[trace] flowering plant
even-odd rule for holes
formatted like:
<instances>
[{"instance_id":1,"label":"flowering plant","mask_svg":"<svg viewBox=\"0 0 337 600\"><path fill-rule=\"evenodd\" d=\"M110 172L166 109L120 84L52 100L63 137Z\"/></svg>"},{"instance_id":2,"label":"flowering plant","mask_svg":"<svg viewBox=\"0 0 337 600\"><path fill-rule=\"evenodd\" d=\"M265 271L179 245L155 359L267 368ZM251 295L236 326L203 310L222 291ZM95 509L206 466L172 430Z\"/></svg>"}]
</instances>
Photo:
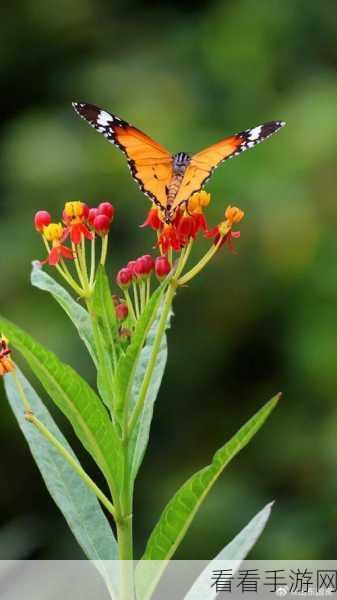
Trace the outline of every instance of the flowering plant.
<instances>
[{"instance_id":1,"label":"flowering plant","mask_svg":"<svg viewBox=\"0 0 337 600\"><path fill-rule=\"evenodd\" d=\"M77 372L21 329L4 318L0 318L0 375L4 377L8 398L50 492L88 558L94 561L106 581L111 597L116 599L150 598L167 563L172 557L208 492L231 459L249 442L265 421L279 400L277 395L257 412L214 456L210 464L186 481L167 505L148 539L144 553L133 577L133 536L132 532L134 483L148 443L154 405L164 372L167 356L166 331L170 322L174 296L207 266L224 245L233 251L232 242L241 234L233 229L245 215L239 208L229 206L219 224L210 230L203 211L210 202L210 195L202 190L191 197L185 208L177 210L173 221L168 224L158 208L151 208L144 224L154 230L156 236L154 256L147 254L129 262L115 276L115 293L110 290L110 281L105 269L110 231L116 211L110 203L104 202L94 209L79 201L66 202L60 222L53 223L49 213L43 209L35 214L35 228L41 234L47 257L33 264L31 284L52 294L76 328L97 370L97 390L93 389ZM21 353L49 396L70 422L78 438L96 463L105 478L106 490L99 487L82 467L63 435L32 387L14 362L12 348ZM271 510L268 505L238 537L234 558L244 558L262 530ZM188 267L194 244L202 237L210 239L207 250L200 260ZM53 268L73 294L45 271L48 267ZM105 561L120 558L118 570ZM111 519L116 530L116 537L106 515Z\"/></svg>"}]
</instances>

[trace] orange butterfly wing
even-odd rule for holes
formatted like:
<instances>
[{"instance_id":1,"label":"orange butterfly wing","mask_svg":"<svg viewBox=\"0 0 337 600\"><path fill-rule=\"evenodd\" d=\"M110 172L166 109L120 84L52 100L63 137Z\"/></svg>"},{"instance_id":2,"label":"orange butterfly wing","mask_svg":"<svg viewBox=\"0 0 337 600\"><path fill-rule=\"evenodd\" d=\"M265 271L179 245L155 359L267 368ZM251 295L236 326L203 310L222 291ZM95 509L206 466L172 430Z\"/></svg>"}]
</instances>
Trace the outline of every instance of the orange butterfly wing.
<instances>
[{"instance_id":1,"label":"orange butterfly wing","mask_svg":"<svg viewBox=\"0 0 337 600\"><path fill-rule=\"evenodd\" d=\"M211 176L214 170L224 161L234 156L238 155L245 150L253 147L283 127L286 123L279 121L274 121L246 130L225 139L203 150L192 156L191 161L186 170L179 190L172 206L172 211L182 203L187 201L192 194L200 190Z\"/></svg>"},{"instance_id":2,"label":"orange butterfly wing","mask_svg":"<svg viewBox=\"0 0 337 600\"><path fill-rule=\"evenodd\" d=\"M167 206L167 188L172 178L173 172L171 155L166 149L139 130L121 119L91 104L79 103L73 103L74 110L94 128L122 151L127 158L129 167L132 175L142 191L154 202L163 209Z\"/></svg>"}]
</instances>

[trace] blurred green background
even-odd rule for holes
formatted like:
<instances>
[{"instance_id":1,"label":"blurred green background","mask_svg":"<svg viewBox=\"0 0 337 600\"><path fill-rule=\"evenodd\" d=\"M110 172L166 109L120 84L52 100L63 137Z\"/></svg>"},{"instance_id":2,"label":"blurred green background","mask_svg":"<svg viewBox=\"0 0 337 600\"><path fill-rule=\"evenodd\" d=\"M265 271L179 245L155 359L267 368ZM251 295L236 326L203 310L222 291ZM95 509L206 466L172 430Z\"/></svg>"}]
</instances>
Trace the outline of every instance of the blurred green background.
<instances>
[{"instance_id":1,"label":"blurred green background","mask_svg":"<svg viewBox=\"0 0 337 600\"><path fill-rule=\"evenodd\" d=\"M228 203L239 205L246 213L237 255L222 251L203 274L177 296L173 326L169 334L169 361L153 424L151 444L138 480L135 521L138 555L165 502L190 474L207 463L213 452L274 393L282 390L285 396L276 412L251 444L226 471L202 509L180 549L178 558L211 558L267 501L276 500L272 518L252 557L270 559L330 559L336 556L337 382L337 214L335 172L337 153L336 118L337 95L336 52L337 15L335 2L256 0L197 2L171 2L71 0L55 2L23 1L2 6L0 63L2 87L0 190L1 234L1 312L28 330L95 383L89 359L61 310L47 295L29 286L30 260L45 257L42 244L32 225L34 211L45 208L57 219L66 200L81 199L93 205L104 199L113 202L117 210L109 254L111 277L125 261L152 250L153 234L139 228L150 205L130 177L124 158L73 114L71 100L93 102L127 119L174 151L196 151L232 133L272 119L286 119L287 127L265 144L220 167L207 187L214 197L206 216L215 225ZM47 492L1 390L0 461L0 557L80 558L81 554ZM53 411L82 460L95 473L61 415ZM206 249L207 241L200 240L199 251Z\"/></svg>"}]
</instances>

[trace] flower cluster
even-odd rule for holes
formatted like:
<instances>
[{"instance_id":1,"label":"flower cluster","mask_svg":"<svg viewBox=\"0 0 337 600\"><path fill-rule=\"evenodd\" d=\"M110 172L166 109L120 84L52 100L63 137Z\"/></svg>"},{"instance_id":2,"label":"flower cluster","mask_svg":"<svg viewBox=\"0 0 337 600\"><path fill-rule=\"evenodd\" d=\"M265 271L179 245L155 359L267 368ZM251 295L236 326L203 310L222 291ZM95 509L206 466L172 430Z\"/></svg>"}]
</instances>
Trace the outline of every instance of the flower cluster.
<instances>
[{"instance_id":1,"label":"flower cluster","mask_svg":"<svg viewBox=\"0 0 337 600\"><path fill-rule=\"evenodd\" d=\"M151 291L151 276L154 273L159 281L166 277L170 273L172 266L167 257L163 255L159 256L154 259L151 255L144 255L136 259L129 261L126 266L119 270L116 277L116 284L123 290L128 310L133 319L137 319L143 310L150 297ZM132 286L133 294L133 301L131 298L129 292L130 285Z\"/></svg>"},{"instance_id":2,"label":"flower cluster","mask_svg":"<svg viewBox=\"0 0 337 600\"><path fill-rule=\"evenodd\" d=\"M125 298L113 297L117 320L129 326L139 318L151 296L151 284L152 274L159 282L172 273L177 285L184 285L188 282L204 268L221 246L226 243L232 250L232 240L240 236L240 231L233 231L233 226L241 221L244 215L241 209L230 206L226 209L223 220L213 229L209 229L204 212L210 202L210 194L202 190L192 195L185 205L176 209L172 221L168 222L161 210L154 206L150 209L146 220L142 227L147 226L156 231L157 239L155 245L160 254L156 257L147 254L130 261L117 272L116 283L123 292ZM96 255L95 246L97 239L101 240L101 249L100 264L105 265L107 252L108 234L115 215L114 207L109 202L103 202L93 208L80 201L66 202L62 214L61 222L53 222L49 213L42 209L35 214L35 228L41 234L48 253L47 258L39 263L55 266L60 274L79 296L86 299L90 298L95 286L96 276ZM188 271L184 273L194 242L200 233L205 239L212 238L213 243L200 260ZM120 326L120 336L128 338L127 327ZM86 248L86 243L90 243L90 259ZM71 260L73 266L72 273L67 265ZM179 254L176 261L173 257L173 251Z\"/></svg>"},{"instance_id":3,"label":"flower cluster","mask_svg":"<svg viewBox=\"0 0 337 600\"><path fill-rule=\"evenodd\" d=\"M144 255L134 260L129 261L127 265L118 272L116 279L117 285L123 289L127 289L131 283L147 280L150 278L153 271L159 280L168 275L171 270L171 265L167 257L163 255L159 256L154 259L151 255Z\"/></svg>"},{"instance_id":4,"label":"flower cluster","mask_svg":"<svg viewBox=\"0 0 337 600\"><path fill-rule=\"evenodd\" d=\"M115 211L113 206L108 202L103 202L94 208L89 208L87 204L79 201L72 201L66 203L62 212L62 222L52 222L51 215L46 210L41 210L36 213L34 221L36 230L41 234L48 253L47 258L40 263L56 266L61 274L73 288L78 293L83 296L89 295L94 283L95 267L95 242L97 236L102 239L101 263L104 264L106 257L108 233L114 217ZM86 263L85 244L86 239L91 243L91 264L89 275ZM79 282L77 283L69 271L64 259L74 262Z\"/></svg>"},{"instance_id":5,"label":"flower cluster","mask_svg":"<svg viewBox=\"0 0 337 600\"><path fill-rule=\"evenodd\" d=\"M151 208L145 221L141 227L148 226L157 232L157 246L164 255L173 250L179 252L187 246L191 242L195 240L199 232L203 233L204 237L210 238L214 238L214 244L222 246L226 241L231 249L231 239L240 237L240 232L232 230L233 225L241 221L244 215L243 211L236 207L229 206L225 212L225 219L214 228L209 230L204 213L204 209L210 204L210 194L203 190L192 195L183 208L177 208L174 218L171 223L166 223L162 211L156 207Z\"/></svg>"},{"instance_id":6,"label":"flower cluster","mask_svg":"<svg viewBox=\"0 0 337 600\"><path fill-rule=\"evenodd\" d=\"M1 335L0 338L0 377L14 370L15 369L15 365L10 357L11 351L8 346L8 341L5 337Z\"/></svg>"},{"instance_id":7,"label":"flower cluster","mask_svg":"<svg viewBox=\"0 0 337 600\"><path fill-rule=\"evenodd\" d=\"M192 195L184 207L177 209L173 220L170 224L165 222L163 214L159 208L153 207L149 212L146 220L142 226L148 226L157 231L158 240L157 245L162 253L165 254L171 249L178 252L184 248L190 240L195 240L199 231L207 232L207 225L203 210L210 203L210 194L204 191L202 191Z\"/></svg>"}]
</instances>

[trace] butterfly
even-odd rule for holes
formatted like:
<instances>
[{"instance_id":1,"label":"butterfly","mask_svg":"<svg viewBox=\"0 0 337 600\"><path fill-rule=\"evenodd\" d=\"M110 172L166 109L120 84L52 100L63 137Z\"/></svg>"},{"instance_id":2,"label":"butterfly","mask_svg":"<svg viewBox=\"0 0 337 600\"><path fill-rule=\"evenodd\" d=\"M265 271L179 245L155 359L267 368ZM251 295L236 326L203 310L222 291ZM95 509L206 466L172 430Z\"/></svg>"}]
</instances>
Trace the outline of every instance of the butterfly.
<instances>
[{"instance_id":1,"label":"butterfly","mask_svg":"<svg viewBox=\"0 0 337 600\"><path fill-rule=\"evenodd\" d=\"M228 137L191 156L183 151L172 155L168 150L141 131L118 117L91 104L74 102L73 107L77 114L85 120L108 140L119 148L126 156L132 176L144 193L161 209L165 222L170 223L174 218L177 208L186 205L192 194L201 190L216 168L224 161L235 156L265 140L285 125L285 121L271 121Z\"/></svg>"}]
</instances>

